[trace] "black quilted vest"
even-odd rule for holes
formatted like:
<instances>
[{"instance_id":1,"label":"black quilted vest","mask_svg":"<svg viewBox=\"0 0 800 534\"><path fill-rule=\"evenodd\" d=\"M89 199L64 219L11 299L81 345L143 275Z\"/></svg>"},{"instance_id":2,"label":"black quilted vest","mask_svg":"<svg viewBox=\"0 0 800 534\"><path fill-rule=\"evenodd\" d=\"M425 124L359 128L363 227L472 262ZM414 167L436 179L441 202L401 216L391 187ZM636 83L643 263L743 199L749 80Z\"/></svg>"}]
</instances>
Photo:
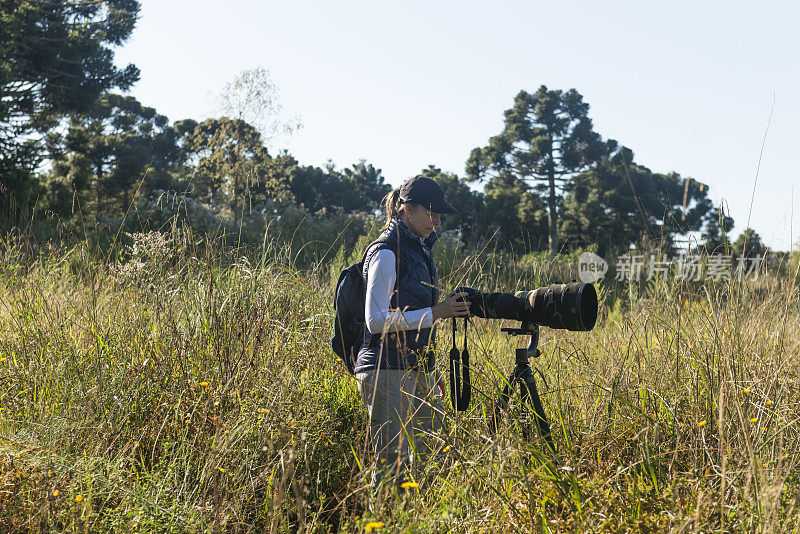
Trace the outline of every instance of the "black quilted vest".
<instances>
[{"instance_id":1,"label":"black quilted vest","mask_svg":"<svg viewBox=\"0 0 800 534\"><path fill-rule=\"evenodd\" d=\"M393 245L377 244L370 248L366 254L363 273L366 281L370 262L378 250L390 248L401 253L395 255L402 263L398 270L400 277L391 300L391 309L399 308L405 311L430 307L438 303L439 293L438 278L431 254L431 246L439 238L435 231L424 241L417 238L403 222L394 219L382 235L387 237ZM435 334L435 328L373 334L367 330L367 335L358 354L355 369L356 373L376 368L389 369L420 369L433 370L435 363L433 349Z\"/></svg>"}]
</instances>

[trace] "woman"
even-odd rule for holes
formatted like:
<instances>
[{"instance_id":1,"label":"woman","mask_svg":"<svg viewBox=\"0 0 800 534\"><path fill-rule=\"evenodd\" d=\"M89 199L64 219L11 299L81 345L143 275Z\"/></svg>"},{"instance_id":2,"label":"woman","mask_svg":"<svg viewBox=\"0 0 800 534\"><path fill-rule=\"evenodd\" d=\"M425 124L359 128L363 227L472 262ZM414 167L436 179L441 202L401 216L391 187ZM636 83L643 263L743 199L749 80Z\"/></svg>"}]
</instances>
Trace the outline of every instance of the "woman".
<instances>
[{"instance_id":1,"label":"woman","mask_svg":"<svg viewBox=\"0 0 800 534\"><path fill-rule=\"evenodd\" d=\"M371 439L378 466L371 482L374 489L385 476L401 475L408 469L411 451L428 457L436 446L427 438L442 425L441 390L437 378L433 348L435 336L434 324L437 320L468 315L469 302L456 300L466 294L454 294L439 304L438 277L430 250L438 236L433 229L440 224L440 215L457 211L446 201L440 186L433 179L420 175L408 180L384 198L387 221L382 235L389 242L371 245L365 256L364 271L367 286L365 312L368 334L358 354L355 370L363 402L369 414ZM395 481L402 483L402 476Z\"/></svg>"}]
</instances>

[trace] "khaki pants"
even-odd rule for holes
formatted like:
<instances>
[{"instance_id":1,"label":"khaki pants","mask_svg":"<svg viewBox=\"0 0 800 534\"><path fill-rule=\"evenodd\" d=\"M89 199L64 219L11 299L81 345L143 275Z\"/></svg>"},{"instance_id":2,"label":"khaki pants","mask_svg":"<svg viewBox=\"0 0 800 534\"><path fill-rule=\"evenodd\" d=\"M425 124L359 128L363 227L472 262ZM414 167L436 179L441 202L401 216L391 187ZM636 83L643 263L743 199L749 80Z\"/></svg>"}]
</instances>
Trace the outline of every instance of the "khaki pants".
<instances>
[{"instance_id":1,"label":"khaki pants","mask_svg":"<svg viewBox=\"0 0 800 534\"><path fill-rule=\"evenodd\" d=\"M356 374L358 387L370 421L370 435L377 465L372 478L372 488L376 488L384 478L393 477L398 484L407 480L407 472L412 465L413 457L424 462L432 456L437 446L432 434L442 428L444 413L436 386L438 375L434 372L426 373L421 371L376 369Z\"/></svg>"}]
</instances>

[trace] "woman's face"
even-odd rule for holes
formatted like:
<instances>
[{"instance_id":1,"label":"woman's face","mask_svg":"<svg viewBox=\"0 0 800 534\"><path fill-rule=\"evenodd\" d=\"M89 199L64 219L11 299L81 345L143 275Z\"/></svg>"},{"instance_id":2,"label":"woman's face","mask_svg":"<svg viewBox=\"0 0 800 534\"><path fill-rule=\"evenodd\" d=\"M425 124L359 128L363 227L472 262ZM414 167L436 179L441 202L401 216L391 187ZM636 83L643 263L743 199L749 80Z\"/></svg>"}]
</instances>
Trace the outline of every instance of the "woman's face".
<instances>
[{"instance_id":1,"label":"woman's face","mask_svg":"<svg viewBox=\"0 0 800 534\"><path fill-rule=\"evenodd\" d=\"M403 204L403 210L404 216L403 221L408 227L417 237L426 238L430 236L436 226L441 224L440 214L425 209L422 205L416 204Z\"/></svg>"}]
</instances>

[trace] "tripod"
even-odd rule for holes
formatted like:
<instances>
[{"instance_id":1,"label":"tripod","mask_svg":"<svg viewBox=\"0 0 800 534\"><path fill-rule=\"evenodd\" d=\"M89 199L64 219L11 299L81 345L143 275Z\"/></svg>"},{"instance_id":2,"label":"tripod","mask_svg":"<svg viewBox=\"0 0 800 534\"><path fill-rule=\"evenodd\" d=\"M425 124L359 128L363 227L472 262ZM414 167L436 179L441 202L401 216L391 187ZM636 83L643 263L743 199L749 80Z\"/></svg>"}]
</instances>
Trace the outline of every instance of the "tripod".
<instances>
[{"instance_id":1,"label":"tripod","mask_svg":"<svg viewBox=\"0 0 800 534\"><path fill-rule=\"evenodd\" d=\"M530 336L528 346L524 348L516 348L515 353L515 367L498 397L489 426L493 434L495 432L503 411L506 411L516 384L519 384L523 411L527 402L534 412L539 433L543 437L552 453L556 452L549 426L541 401L533 372L529 362L530 357L538 358L541 353L538 348L539 334L539 325L523 322L520 328L504 328L500 330L513 337L524 335ZM522 424L523 436L524 440L531 440L530 430L527 425Z\"/></svg>"}]
</instances>

